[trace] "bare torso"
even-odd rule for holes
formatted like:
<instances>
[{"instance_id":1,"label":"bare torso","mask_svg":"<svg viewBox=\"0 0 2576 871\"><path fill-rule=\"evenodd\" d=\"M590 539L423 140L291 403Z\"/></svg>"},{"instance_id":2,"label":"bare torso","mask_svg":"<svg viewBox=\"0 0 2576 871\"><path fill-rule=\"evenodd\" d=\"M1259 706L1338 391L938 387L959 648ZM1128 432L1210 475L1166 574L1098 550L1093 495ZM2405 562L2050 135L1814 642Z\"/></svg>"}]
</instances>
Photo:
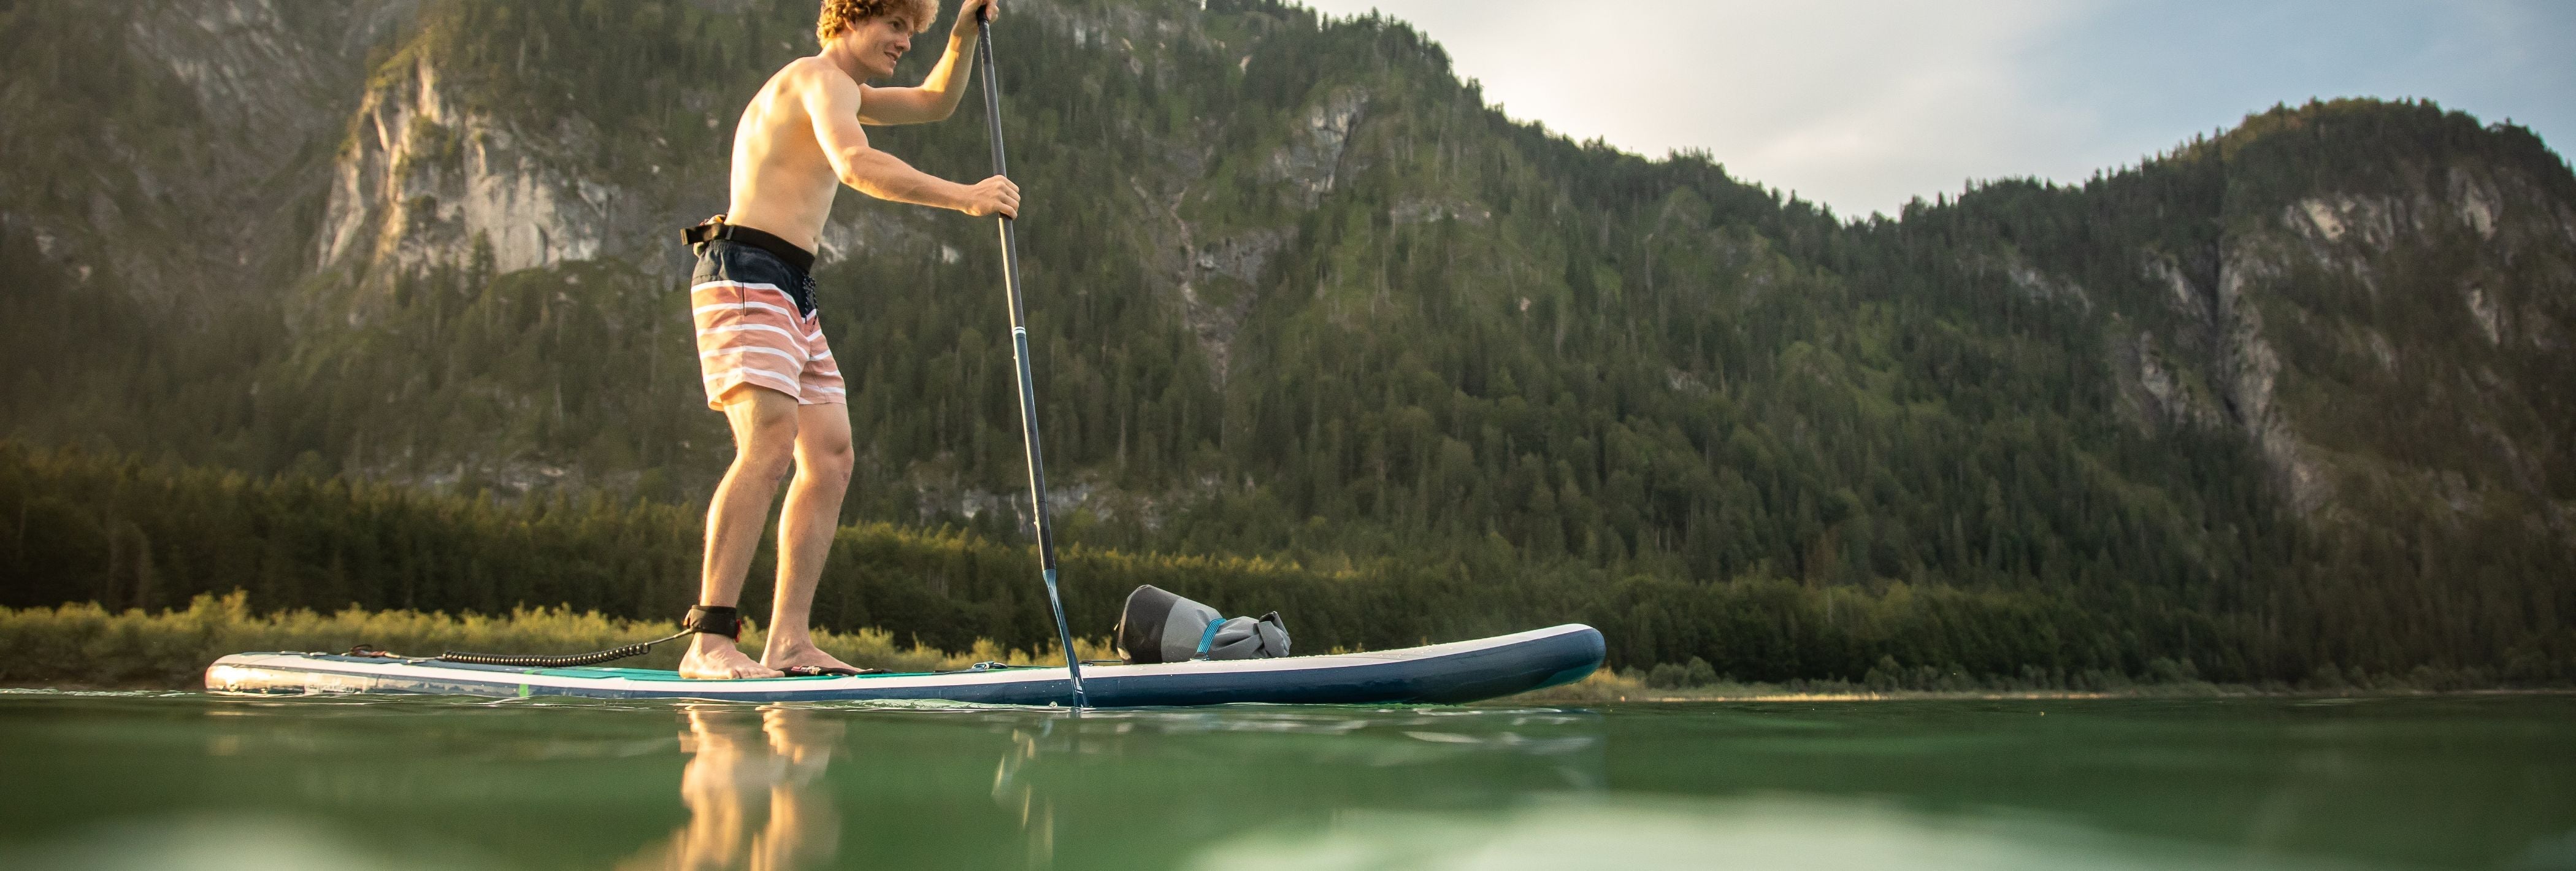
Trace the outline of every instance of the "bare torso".
<instances>
[{"instance_id":1,"label":"bare torso","mask_svg":"<svg viewBox=\"0 0 2576 871\"><path fill-rule=\"evenodd\" d=\"M815 121L808 114L807 90L827 86L828 76L847 80L847 75L817 56L795 60L775 74L751 100L739 120L733 145L728 222L769 232L812 252L842 182L817 137Z\"/></svg>"}]
</instances>

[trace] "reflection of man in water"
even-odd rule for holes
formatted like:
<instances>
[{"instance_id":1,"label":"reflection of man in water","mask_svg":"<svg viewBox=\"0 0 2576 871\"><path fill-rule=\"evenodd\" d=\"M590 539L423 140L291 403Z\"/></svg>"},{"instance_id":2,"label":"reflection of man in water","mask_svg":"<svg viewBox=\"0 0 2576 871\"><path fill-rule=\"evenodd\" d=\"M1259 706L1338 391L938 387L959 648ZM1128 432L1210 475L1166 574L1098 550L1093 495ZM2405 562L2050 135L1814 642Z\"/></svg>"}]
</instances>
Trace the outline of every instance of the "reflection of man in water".
<instances>
[{"instance_id":1,"label":"reflection of man in water","mask_svg":"<svg viewBox=\"0 0 2576 871\"><path fill-rule=\"evenodd\" d=\"M820 784L822 774L845 733L845 724L802 710L772 706L760 710L756 722L749 711L704 705L687 711L689 731L682 734L683 751L695 754L682 774L681 797L692 818L666 841L617 866L622 869L788 869L823 866L835 858L839 843L839 819L828 790Z\"/></svg>"}]
</instances>

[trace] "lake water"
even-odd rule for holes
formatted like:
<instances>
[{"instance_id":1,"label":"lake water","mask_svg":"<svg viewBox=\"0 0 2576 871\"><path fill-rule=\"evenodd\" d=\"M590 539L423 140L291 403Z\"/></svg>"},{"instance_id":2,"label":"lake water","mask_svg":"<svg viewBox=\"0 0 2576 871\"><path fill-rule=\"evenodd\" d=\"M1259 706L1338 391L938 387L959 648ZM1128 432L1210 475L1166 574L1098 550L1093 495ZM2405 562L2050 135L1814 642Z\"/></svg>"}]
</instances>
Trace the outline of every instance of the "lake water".
<instances>
[{"instance_id":1,"label":"lake water","mask_svg":"<svg viewBox=\"0 0 2576 871\"><path fill-rule=\"evenodd\" d=\"M1691 868L2409 868L2576 869L2576 697L1643 704L1569 708L1242 708L1123 712L863 705L730 706L467 699L238 699L195 694L11 692L0 700L0 868L301 868L1444 869Z\"/></svg>"}]
</instances>

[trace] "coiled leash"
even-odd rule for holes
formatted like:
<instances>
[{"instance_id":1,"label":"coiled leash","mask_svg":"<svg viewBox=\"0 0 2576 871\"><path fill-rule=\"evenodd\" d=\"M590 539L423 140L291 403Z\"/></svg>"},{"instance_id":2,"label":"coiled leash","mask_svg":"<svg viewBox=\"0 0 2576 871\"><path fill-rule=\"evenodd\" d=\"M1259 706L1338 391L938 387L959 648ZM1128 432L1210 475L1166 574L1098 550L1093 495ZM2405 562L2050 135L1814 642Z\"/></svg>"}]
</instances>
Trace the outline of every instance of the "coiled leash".
<instances>
[{"instance_id":1,"label":"coiled leash","mask_svg":"<svg viewBox=\"0 0 2576 871\"><path fill-rule=\"evenodd\" d=\"M739 640L740 624L737 608L727 606L696 606L689 611L680 632L660 639L582 654L551 656L473 653L453 651L443 652L434 658L441 661L502 666L557 668L584 666L642 655L658 645L699 633L720 635Z\"/></svg>"}]
</instances>

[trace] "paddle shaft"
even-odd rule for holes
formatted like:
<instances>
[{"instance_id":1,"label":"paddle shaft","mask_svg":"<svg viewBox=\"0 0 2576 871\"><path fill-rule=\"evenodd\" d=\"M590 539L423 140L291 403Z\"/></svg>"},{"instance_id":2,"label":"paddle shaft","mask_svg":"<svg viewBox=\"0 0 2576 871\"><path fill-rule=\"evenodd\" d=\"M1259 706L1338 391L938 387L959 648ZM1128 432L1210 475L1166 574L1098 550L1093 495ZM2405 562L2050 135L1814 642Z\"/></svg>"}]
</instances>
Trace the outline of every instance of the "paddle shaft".
<instances>
[{"instance_id":1,"label":"paddle shaft","mask_svg":"<svg viewBox=\"0 0 2576 871\"><path fill-rule=\"evenodd\" d=\"M1058 592L1058 568L1047 504L1023 294L1014 220L1006 215L998 217L1005 287L1011 323L1024 443L1033 507L1033 524L1040 553L1043 579L1067 665L1075 708L1089 707L1081 678L1080 665ZM988 19L979 14L978 62L982 76L994 175L1008 176L1000 123L999 87L992 51Z\"/></svg>"}]
</instances>

